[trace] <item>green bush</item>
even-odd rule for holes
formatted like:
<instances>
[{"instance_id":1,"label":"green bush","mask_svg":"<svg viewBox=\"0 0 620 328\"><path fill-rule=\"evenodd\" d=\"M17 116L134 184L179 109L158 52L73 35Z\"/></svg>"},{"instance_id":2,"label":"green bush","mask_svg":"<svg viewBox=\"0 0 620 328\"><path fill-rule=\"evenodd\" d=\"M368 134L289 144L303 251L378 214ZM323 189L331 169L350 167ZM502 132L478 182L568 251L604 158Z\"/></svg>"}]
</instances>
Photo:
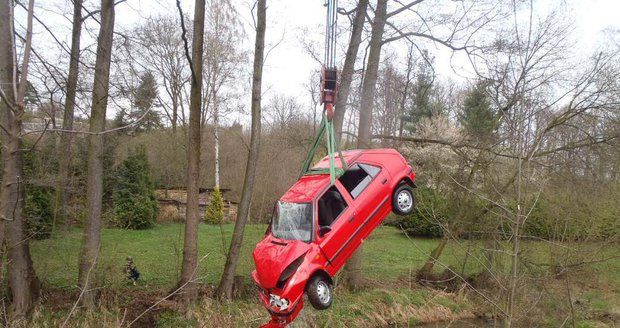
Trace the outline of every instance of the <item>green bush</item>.
<instances>
[{"instance_id":1,"label":"green bush","mask_svg":"<svg viewBox=\"0 0 620 328\"><path fill-rule=\"evenodd\" d=\"M207 224L211 224L215 225L223 223L224 217L224 204L222 194L219 188L215 188L212 194L211 200L206 210L205 216L205 220Z\"/></svg>"},{"instance_id":2,"label":"green bush","mask_svg":"<svg viewBox=\"0 0 620 328\"><path fill-rule=\"evenodd\" d=\"M152 227L156 221L159 209L159 205L155 197L153 184L151 180L149 166L147 156L144 147L139 147L135 150L130 151L127 158L117 167L114 177L114 186L112 194L114 223L120 227L130 229L147 229Z\"/></svg>"},{"instance_id":3,"label":"green bush","mask_svg":"<svg viewBox=\"0 0 620 328\"><path fill-rule=\"evenodd\" d=\"M620 191L620 185L612 183L598 185L595 190L582 189L578 188L570 189L558 189L541 194L531 211L524 225L525 235L554 240L599 240L612 238L620 233L620 222L618 218L620 214L620 207L617 201Z\"/></svg>"},{"instance_id":4,"label":"green bush","mask_svg":"<svg viewBox=\"0 0 620 328\"><path fill-rule=\"evenodd\" d=\"M36 239L45 239L50 237L53 229L54 221L53 199L54 195L52 188L38 183L40 179L46 172L47 163L43 163L42 159L46 155L45 151L50 151L45 146L43 150L34 148L29 142L25 142L23 147L30 150L23 152L23 183L25 197L24 202L24 215L25 225L28 235Z\"/></svg>"},{"instance_id":5,"label":"green bush","mask_svg":"<svg viewBox=\"0 0 620 328\"><path fill-rule=\"evenodd\" d=\"M30 186L26 186L24 210L26 226L29 235L33 236L36 239L45 239L50 237L53 229L53 191L51 188L28 185Z\"/></svg>"},{"instance_id":6,"label":"green bush","mask_svg":"<svg viewBox=\"0 0 620 328\"><path fill-rule=\"evenodd\" d=\"M410 236L435 238L443 236L443 230L441 224L446 221L448 217L447 208L448 201L435 189L425 186L420 186L414 190L417 206L413 213L407 216L400 216L391 224L404 230L405 233Z\"/></svg>"}]
</instances>

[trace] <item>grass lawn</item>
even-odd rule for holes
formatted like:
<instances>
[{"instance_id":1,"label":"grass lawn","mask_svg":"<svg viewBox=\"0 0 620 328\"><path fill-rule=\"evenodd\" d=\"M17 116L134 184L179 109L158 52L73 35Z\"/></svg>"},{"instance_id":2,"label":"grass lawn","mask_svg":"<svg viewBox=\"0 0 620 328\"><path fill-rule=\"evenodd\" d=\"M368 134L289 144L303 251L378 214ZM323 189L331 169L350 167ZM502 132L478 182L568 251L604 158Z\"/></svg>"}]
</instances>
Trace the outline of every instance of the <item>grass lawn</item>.
<instances>
[{"instance_id":1,"label":"grass lawn","mask_svg":"<svg viewBox=\"0 0 620 328\"><path fill-rule=\"evenodd\" d=\"M404 325L474 317L474 303L471 297L461 293L447 293L418 286L409 278L424 262L439 240L433 239L408 239L397 228L380 226L365 243L363 271L369 287L358 293L352 294L339 290L331 311L304 310L301 320L314 323L310 326L328 327ZM102 233L101 253L95 279L111 292L169 290L176 282L181 266L184 225L179 224L164 224L149 230L136 231L106 228ZM81 242L81 230L75 229L68 232L59 233L50 239L32 242L32 253L36 271L45 287L75 291L78 258ZM174 312L159 313L158 326L192 326L205 324L212 327L255 326L266 318L266 313L254 297L223 304L207 299L203 300L191 318L183 317ZM613 314L618 311L620 275L620 258L593 265L598 277L587 290L575 291L574 297L588 306L582 310L584 319L592 311L598 310ZM233 226L228 224L221 227L201 224L199 228L199 255L201 259L198 275L207 283L217 284L225 261L224 253L229 244ZM441 258L442 263L460 272L467 248L477 255L469 256L464 275L481 271L486 264L481 253L485 244L481 241L450 242ZM251 252L255 244L262 238L266 225L247 225L238 273L248 277L253 267ZM548 262L550 258L557 257L553 247L541 242L525 242L523 252L540 263ZM127 283L123 271L127 256L132 257L142 275L137 286ZM617 244L611 244L595 255L599 258L614 257L620 249ZM62 318L62 314L48 312L44 303L39 320L58 324L49 317ZM121 316L123 304L111 310L111 327ZM564 314L566 309L564 304L552 304L548 307L556 307ZM549 270L548 267L532 267L527 270ZM89 326L88 321L79 321L76 325ZM584 249L596 246L579 244ZM440 264L435 270L444 271Z\"/></svg>"},{"instance_id":2,"label":"grass lawn","mask_svg":"<svg viewBox=\"0 0 620 328\"><path fill-rule=\"evenodd\" d=\"M170 287L175 283L179 273L182 257L183 235L183 225L177 224L157 225L151 230L139 230L105 229L102 234L100 262L98 276L109 288L135 288L126 284L123 271L127 256L131 256L141 273L141 287ZM409 240L393 227L379 227L365 243L364 273L370 278L391 280L406 276L421 265L438 241L430 239ZM50 239L32 243L32 252L36 270L46 285L63 288L74 286L77 276L77 265L81 242L81 231L76 229L56 236ZM233 228L232 223L221 227L201 224L199 228L199 257L203 258L200 264L199 274L205 282L216 283L220 277ZM266 225L247 225L239 269L239 273L248 276L253 268L251 253L254 246L263 236ZM458 252L450 247L442 261L449 263L458 263Z\"/></svg>"}]
</instances>

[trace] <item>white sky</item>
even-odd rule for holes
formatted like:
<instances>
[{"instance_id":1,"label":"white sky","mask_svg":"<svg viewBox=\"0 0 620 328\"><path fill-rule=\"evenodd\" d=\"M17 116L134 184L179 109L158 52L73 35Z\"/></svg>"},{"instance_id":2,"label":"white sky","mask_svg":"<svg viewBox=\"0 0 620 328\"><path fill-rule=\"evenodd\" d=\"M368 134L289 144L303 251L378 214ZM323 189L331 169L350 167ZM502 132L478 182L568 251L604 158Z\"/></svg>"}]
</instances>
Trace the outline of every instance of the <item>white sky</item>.
<instances>
[{"instance_id":1,"label":"white sky","mask_svg":"<svg viewBox=\"0 0 620 328\"><path fill-rule=\"evenodd\" d=\"M324 0L268 0L267 45L269 52L264 69L264 88L267 98L277 93L281 93L299 97L300 102L308 104L309 96L304 85L308 83L311 72L320 69L320 65L311 58L304 48L304 43L315 42L322 48L325 13ZM620 0L538 0L535 6L538 12L544 12L559 3L563 5L572 19L575 29L574 37L578 51L586 55L594 48L608 41L609 33L605 34L603 30L614 29L620 32L620 19L616 18L620 10ZM178 15L174 0L128 0L117 7L116 30L127 29L149 15L166 14ZM41 7L54 7L67 13L71 13L71 3L67 0L36 0L37 7L36 13L51 26L58 38L70 45L70 21ZM435 58L436 71L440 78L447 79L462 80L466 70L454 73L453 68L466 67L466 61L463 57L456 56L450 64L451 52L438 47L431 50ZM251 25L250 7L254 0L232 0L246 25L247 41L245 47L253 50L254 34ZM193 0L182 0L184 12L193 15ZM339 54L342 58L348 38L347 34L339 38L340 50ZM35 37L45 35L43 28L35 23ZM94 43L94 38L84 35L83 45ZM16 14L18 19L23 18L23 12L17 9ZM342 15L339 19L340 24L349 24ZM341 4L350 7L349 1L341 0ZM247 101L249 105L250 98L248 92Z\"/></svg>"}]
</instances>

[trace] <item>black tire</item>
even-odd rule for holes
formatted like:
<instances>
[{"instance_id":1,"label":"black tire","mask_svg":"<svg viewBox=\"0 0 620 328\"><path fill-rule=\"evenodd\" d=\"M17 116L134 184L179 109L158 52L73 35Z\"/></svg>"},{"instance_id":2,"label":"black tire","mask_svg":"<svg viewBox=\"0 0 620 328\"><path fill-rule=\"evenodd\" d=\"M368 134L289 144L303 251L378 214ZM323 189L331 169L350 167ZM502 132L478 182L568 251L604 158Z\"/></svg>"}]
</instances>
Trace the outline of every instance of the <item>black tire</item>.
<instances>
[{"instance_id":1,"label":"black tire","mask_svg":"<svg viewBox=\"0 0 620 328\"><path fill-rule=\"evenodd\" d=\"M401 183L393 192L392 197L392 202L393 212L398 215L408 215L414 212L415 206L415 199L414 195L413 190L409 185L405 183Z\"/></svg>"},{"instance_id":2,"label":"black tire","mask_svg":"<svg viewBox=\"0 0 620 328\"><path fill-rule=\"evenodd\" d=\"M332 303L333 299L333 290L331 284L325 279L320 275L314 275L308 282L306 286L306 291L309 301L314 308L318 310L324 310L330 307Z\"/></svg>"}]
</instances>

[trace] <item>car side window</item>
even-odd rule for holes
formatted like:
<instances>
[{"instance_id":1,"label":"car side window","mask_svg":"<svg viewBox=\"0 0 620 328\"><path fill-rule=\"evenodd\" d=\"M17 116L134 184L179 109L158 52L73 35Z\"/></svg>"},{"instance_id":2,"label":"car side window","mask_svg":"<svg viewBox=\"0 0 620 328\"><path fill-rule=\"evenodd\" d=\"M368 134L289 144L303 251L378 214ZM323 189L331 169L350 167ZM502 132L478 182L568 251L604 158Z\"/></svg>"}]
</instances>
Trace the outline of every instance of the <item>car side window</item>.
<instances>
[{"instance_id":1,"label":"car side window","mask_svg":"<svg viewBox=\"0 0 620 328\"><path fill-rule=\"evenodd\" d=\"M370 183L375 176L380 172L380 168L371 165L359 163L352 166L338 179L350 194L353 199L357 198L366 188Z\"/></svg>"},{"instance_id":2,"label":"car side window","mask_svg":"<svg viewBox=\"0 0 620 328\"><path fill-rule=\"evenodd\" d=\"M319 226L330 226L341 213L347 208L347 204L342 195L335 186L331 186L321 197L318 201L318 216Z\"/></svg>"}]
</instances>

